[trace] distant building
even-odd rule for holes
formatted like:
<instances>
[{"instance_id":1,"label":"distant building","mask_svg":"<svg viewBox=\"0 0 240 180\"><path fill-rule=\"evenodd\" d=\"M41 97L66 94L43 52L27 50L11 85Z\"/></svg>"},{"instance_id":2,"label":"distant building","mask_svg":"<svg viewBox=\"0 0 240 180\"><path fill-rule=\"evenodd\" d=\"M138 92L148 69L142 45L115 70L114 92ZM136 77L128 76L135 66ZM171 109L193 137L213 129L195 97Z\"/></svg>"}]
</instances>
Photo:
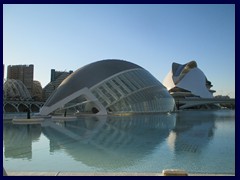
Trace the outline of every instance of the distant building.
<instances>
[{"instance_id":1,"label":"distant building","mask_svg":"<svg viewBox=\"0 0 240 180\"><path fill-rule=\"evenodd\" d=\"M55 69L51 69L51 77L50 82L53 82L57 80L61 75L66 73L70 74L74 71L64 72L66 71L56 71Z\"/></svg>"},{"instance_id":2,"label":"distant building","mask_svg":"<svg viewBox=\"0 0 240 180\"><path fill-rule=\"evenodd\" d=\"M25 85L28 90L30 94L32 94L33 86L33 79L34 69L34 65L30 64L32 65L9 65L7 71L7 79L13 79L22 81L24 85Z\"/></svg>"},{"instance_id":3,"label":"distant building","mask_svg":"<svg viewBox=\"0 0 240 180\"><path fill-rule=\"evenodd\" d=\"M50 81L43 89L43 99L45 102L48 98L53 92L61 83L64 79L70 75L73 71L66 72L64 71L55 71L55 69L51 69L51 76Z\"/></svg>"},{"instance_id":4,"label":"distant building","mask_svg":"<svg viewBox=\"0 0 240 180\"><path fill-rule=\"evenodd\" d=\"M220 103L220 106L223 108L235 109L235 102L233 103L226 103L222 102L224 103ZM213 98L218 99L222 99L227 100L231 98L227 95L217 95Z\"/></svg>"},{"instance_id":5,"label":"distant building","mask_svg":"<svg viewBox=\"0 0 240 180\"><path fill-rule=\"evenodd\" d=\"M165 78L163 82L163 84L168 90L173 97L185 98L188 97L212 98L213 98L213 93L216 91L210 89L212 86L211 82L207 80L207 79L203 72L197 67L197 64L194 60L183 65L174 62L170 71Z\"/></svg>"},{"instance_id":6,"label":"distant building","mask_svg":"<svg viewBox=\"0 0 240 180\"><path fill-rule=\"evenodd\" d=\"M213 93L217 91L211 89L212 85L205 75L198 67L196 62L195 61L191 61L185 64L172 63L172 67L169 72L165 78L163 82L163 85L167 88L169 92L174 98L178 100L182 98L182 99L203 98L213 98ZM206 109L219 108L219 106L215 104L208 104L194 105L194 103L190 103L187 105L181 104L185 106L183 107L194 109Z\"/></svg>"},{"instance_id":7,"label":"distant building","mask_svg":"<svg viewBox=\"0 0 240 180\"><path fill-rule=\"evenodd\" d=\"M34 101L43 101L42 94L43 90L40 82L39 81L35 81L34 79L33 83L33 87L32 98Z\"/></svg>"},{"instance_id":8,"label":"distant building","mask_svg":"<svg viewBox=\"0 0 240 180\"><path fill-rule=\"evenodd\" d=\"M215 98L222 99L229 99L231 98L227 95L216 95Z\"/></svg>"}]
</instances>

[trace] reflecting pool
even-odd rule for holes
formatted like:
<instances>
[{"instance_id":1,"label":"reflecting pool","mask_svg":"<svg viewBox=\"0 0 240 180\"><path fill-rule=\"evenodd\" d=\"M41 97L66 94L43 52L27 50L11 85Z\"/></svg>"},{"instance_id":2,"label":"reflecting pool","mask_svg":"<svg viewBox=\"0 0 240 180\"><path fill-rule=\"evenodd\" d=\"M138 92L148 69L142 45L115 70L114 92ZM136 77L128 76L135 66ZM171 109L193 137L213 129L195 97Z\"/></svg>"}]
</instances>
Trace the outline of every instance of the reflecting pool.
<instances>
[{"instance_id":1,"label":"reflecting pool","mask_svg":"<svg viewBox=\"0 0 240 180\"><path fill-rule=\"evenodd\" d=\"M217 111L182 111L170 114L141 115L131 116L106 116L70 118L64 121L62 118L49 119L39 124L14 124L10 121L5 121L3 129L3 164L6 171L42 171L49 172L53 171L57 172L61 171L66 172L160 172L164 169L174 168L179 169L183 169L190 173L220 173L235 174L235 111L229 110L219 110Z\"/></svg>"}]
</instances>

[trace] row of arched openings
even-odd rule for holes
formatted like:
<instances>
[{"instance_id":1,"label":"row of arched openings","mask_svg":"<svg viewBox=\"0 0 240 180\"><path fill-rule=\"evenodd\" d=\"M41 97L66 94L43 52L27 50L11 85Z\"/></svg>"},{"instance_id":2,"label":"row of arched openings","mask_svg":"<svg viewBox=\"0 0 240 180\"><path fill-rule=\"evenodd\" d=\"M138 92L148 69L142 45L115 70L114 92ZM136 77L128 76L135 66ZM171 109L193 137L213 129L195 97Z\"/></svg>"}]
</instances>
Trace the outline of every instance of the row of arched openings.
<instances>
[{"instance_id":1,"label":"row of arched openings","mask_svg":"<svg viewBox=\"0 0 240 180\"><path fill-rule=\"evenodd\" d=\"M27 112L29 108L30 112L39 112L39 111L41 107L40 105L34 104L27 104L21 103L17 104L8 103L4 104L3 109L4 112Z\"/></svg>"}]
</instances>

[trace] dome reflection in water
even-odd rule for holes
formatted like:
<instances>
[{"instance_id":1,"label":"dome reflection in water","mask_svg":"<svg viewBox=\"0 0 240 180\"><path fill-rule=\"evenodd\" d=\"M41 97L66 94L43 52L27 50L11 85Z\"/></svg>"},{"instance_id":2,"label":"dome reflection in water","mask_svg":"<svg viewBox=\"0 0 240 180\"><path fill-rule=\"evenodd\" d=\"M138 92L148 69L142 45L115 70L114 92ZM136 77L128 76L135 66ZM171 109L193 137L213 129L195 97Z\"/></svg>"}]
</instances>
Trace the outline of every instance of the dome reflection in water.
<instances>
[{"instance_id":1,"label":"dome reflection in water","mask_svg":"<svg viewBox=\"0 0 240 180\"><path fill-rule=\"evenodd\" d=\"M130 166L142 159L153 151L155 147L165 140L174 126L175 124L175 115L164 115L162 119L158 114L154 116L123 116L109 117L103 116L83 118L81 120L69 122L64 122L57 125L52 123L43 128L43 134L50 139L50 151L53 152L60 148L64 148L66 152L76 160L81 162L87 165L106 169L107 170L122 167Z\"/></svg>"},{"instance_id":2,"label":"dome reflection in water","mask_svg":"<svg viewBox=\"0 0 240 180\"><path fill-rule=\"evenodd\" d=\"M190 173L235 173L235 111L225 110L227 111L184 111L176 113L168 114L125 116L109 116L81 117L64 121L63 118L48 120L38 125L16 125L9 123L4 123L4 166L6 170L19 171L52 171L57 172L61 171L69 172L160 172L164 169L174 168L177 169L183 169Z\"/></svg>"}]
</instances>

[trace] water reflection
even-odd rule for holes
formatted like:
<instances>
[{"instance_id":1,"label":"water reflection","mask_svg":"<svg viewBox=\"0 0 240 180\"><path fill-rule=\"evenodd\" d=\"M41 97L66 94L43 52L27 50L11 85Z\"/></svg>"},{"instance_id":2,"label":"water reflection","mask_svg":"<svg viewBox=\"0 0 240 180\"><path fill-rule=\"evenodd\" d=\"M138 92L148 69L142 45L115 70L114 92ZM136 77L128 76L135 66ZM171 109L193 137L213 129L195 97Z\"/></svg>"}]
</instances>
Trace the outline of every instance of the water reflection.
<instances>
[{"instance_id":1,"label":"water reflection","mask_svg":"<svg viewBox=\"0 0 240 180\"><path fill-rule=\"evenodd\" d=\"M234 144L235 111L183 111L175 114L165 115L167 114L130 116L116 116L82 117L76 120L70 119L63 121L63 118L55 120L47 120L38 125L15 125L11 123L4 123L3 131L4 139L4 165L9 168L17 168L20 163L25 171L48 171L51 165L51 170L62 171L80 171L84 172L105 171L109 171L113 172L124 171L141 172L139 171L153 172L157 172L167 168L181 168L185 169L189 172L222 172L221 164L225 164L224 168L225 172L234 172ZM43 163L38 163L43 159L47 161ZM19 159L27 159L27 161L19 161Z\"/></svg>"},{"instance_id":2,"label":"water reflection","mask_svg":"<svg viewBox=\"0 0 240 180\"><path fill-rule=\"evenodd\" d=\"M215 126L215 122L216 116L214 110L213 112L207 111L182 111L177 114L176 119L176 126L171 132L168 138L168 144L171 150L173 150L176 154L184 152L193 153L199 153L209 142L213 137L214 135Z\"/></svg>"},{"instance_id":3,"label":"water reflection","mask_svg":"<svg viewBox=\"0 0 240 180\"><path fill-rule=\"evenodd\" d=\"M101 168L112 169L129 166L140 160L149 154L162 142L168 137L169 133L175 126L175 114L169 115L165 115L144 116L146 115L136 116L123 116L125 117L117 116L113 117L101 116L103 117L82 118L76 121L58 123L58 124L51 123L45 124L42 130L45 136L47 136L50 141L50 151L54 152L60 149L63 149L77 161L80 161L87 165Z\"/></svg>"},{"instance_id":4,"label":"water reflection","mask_svg":"<svg viewBox=\"0 0 240 180\"><path fill-rule=\"evenodd\" d=\"M36 140L40 137L41 133L41 126L39 125L13 125L12 123L8 122L9 123L4 123L3 129L4 147L5 149L4 154L6 158L18 158L22 159L26 158L27 159L31 159L32 157L32 142Z\"/></svg>"}]
</instances>

